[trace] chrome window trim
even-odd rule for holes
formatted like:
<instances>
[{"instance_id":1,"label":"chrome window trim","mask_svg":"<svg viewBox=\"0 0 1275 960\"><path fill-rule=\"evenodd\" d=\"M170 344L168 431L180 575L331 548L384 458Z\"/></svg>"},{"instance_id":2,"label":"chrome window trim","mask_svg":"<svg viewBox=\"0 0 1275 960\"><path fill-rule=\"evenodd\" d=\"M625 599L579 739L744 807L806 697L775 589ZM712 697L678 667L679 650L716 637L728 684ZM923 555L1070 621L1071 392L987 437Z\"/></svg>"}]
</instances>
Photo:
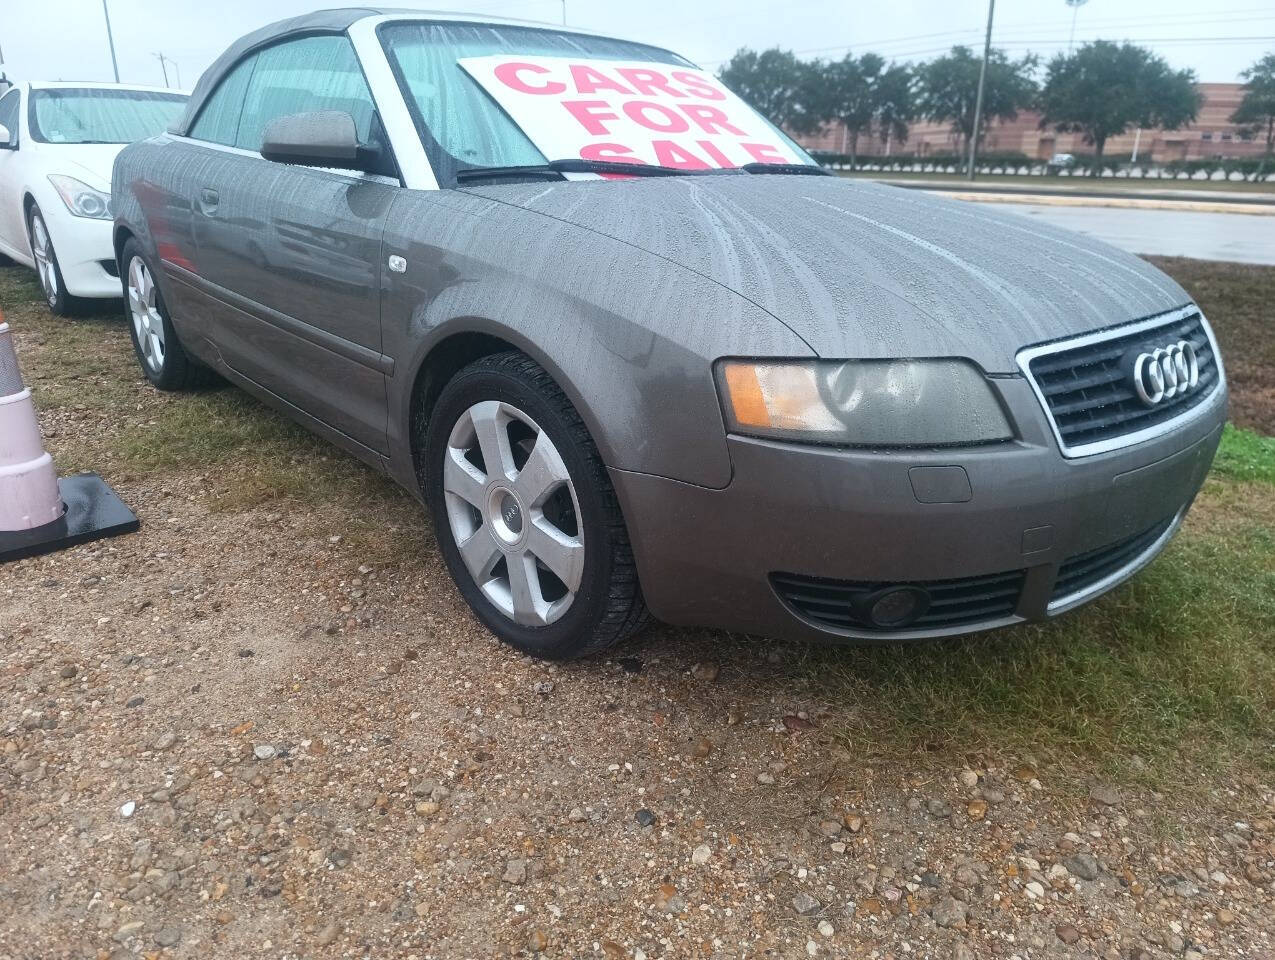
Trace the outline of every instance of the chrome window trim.
<instances>
[{"instance_id":1,"label":"chrome window trim","mask_svg":"<svg viewBox=\"0 0 1275 960\"><path fill-rule=\"evenodd\" d=\"M1189 423L1205 414L1211 402L1225 386L1225 374L1220 349L1211 327L1202 311L1195 303L1187 305L1132 323L1062 340L1025 348L1016 353L1016 361L1020 371L1030 385L1047 419L1060 451L1065 458L1073 459L1112 451L1155 438ZM1212 391L1178 416L1131 433L1103 440L1072 446L1064 441L1046 398L1030 369L1031 362L1037 358L1121 337L1181 321L1194 314L1199 314L1202 327L1212 350L1218 378Z\"/></svg>"},{"instance_id":2,"label":"chrome window trim","mask_svg":"<svg viewBox=\"0 0 1275 960\"><path fill-rule=\"evenodd\" d=\"M1063 613L1084 604L1111 589L1135 574L1153 561L1163 549L1179 528L1186 513L1185 506L1175 516L1165 531L1140 554L1123 566L1083 589L1051 601L1046 608L1046 615L1051 616Z\"/></svg>"}]
</instances>

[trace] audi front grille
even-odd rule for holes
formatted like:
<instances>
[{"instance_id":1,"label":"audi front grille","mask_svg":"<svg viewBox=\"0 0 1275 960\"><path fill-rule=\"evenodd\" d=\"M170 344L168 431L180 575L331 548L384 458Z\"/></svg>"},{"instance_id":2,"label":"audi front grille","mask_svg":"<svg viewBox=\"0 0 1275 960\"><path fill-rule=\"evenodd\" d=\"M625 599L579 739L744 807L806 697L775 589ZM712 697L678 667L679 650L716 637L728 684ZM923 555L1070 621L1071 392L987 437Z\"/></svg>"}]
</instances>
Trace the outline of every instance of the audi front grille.
<instances>
[{"instance_id":1,"label":"audi front grille","mask_svg":"<svg viewBox=\"0 0 1275 960\"><path fill-rule=\"evenodd\" d=\"M1170 429L1199 409L1222 385L1222 368L1213 334L1196 306L1188 306L1146 320L1020 351L1017 362L1045 408L1063 454L1068 457L1086 456L1148 439ZM1155 374L1155 383L1135 381L1135 375ZM1175 382L1180 372L1182 384Z\"/></svg>"}]
</instances>

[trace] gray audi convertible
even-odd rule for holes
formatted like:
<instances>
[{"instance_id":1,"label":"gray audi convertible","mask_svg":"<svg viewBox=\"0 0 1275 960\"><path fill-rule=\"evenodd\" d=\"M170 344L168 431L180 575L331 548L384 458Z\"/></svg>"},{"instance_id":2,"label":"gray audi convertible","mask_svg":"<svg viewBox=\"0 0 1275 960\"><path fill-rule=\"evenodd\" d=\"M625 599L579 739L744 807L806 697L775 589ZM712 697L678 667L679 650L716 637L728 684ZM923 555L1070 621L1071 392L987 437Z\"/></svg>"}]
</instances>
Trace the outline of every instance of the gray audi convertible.
<instances>
[{"instance_id":1,"label":"gray audi convertible","mask_svg":"<svg viewBox=\"0 0 1275 960\"><path fill-rule=\"evenodd\" d=\"M561 658L600 652L650 619L774 636L859 642L946 636L1053 617L1103 594L1149 563L1171 539L1210 467L1225 417L1227 394L1219 348L1204 315L1177 284L1142 260L1086 238L986 208L830 175L708 73L668 50L562 28L463 15L329 10L274 24L238 40L201 77L184 116L164 135L126 147L113 167L114 245L138 360L156 388L186 390L218 374L396 479L430 507L438 546L465 600L497 637L530 654Z\"/></svg>"}]
</instances>

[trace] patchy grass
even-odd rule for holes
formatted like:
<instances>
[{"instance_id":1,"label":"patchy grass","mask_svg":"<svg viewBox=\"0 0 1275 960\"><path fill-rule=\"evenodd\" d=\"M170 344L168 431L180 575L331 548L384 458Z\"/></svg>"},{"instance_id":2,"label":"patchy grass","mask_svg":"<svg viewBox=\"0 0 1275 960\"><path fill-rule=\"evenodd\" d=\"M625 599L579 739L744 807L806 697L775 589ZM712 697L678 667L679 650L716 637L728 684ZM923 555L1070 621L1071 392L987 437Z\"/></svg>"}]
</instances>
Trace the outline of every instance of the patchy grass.
<instances>
[{"instance_id":1,"label":"patchy grass","mask_svg":"<svg viewBox=\"0 0 1275 960\"><path fill-rule=\"evenodd\" d=\"M862 648L811 646L798 649L787 679L827 706L823 726L858 754L885 759L906 754L1012 754L1106 766L1125 777L1154 782L1205 783L1210 772L1240 764L1275 768L1275 441L1275 408L1269 372L1275 368L1275 332L1268 321L1267 292L1275 288L1275 269L1175 259L1156 260L1196 297L1214 324L1227 356L1236 426L1227 427L1214 471L1182 530L1164 556L1132 582L1099 601L1054 622L948 642ZM47 314L30 271L0 267L0 305L14 324L24 367L61 469L93 467L117 481L198 491L211 508L257 522L258 510L287 511L327 532L338 530L379 566L415 555L430 538L429 524L416 504L379 474L328 446L240 391L228 387L191 394L160 394L140 378L118 303L69 322ZM661 629L644 642L681 652L703 646L705 655L743 660L750 644L714 632ZM776 684L774 674L757 667L756 684Z\"/></svg>"}]
</instances>

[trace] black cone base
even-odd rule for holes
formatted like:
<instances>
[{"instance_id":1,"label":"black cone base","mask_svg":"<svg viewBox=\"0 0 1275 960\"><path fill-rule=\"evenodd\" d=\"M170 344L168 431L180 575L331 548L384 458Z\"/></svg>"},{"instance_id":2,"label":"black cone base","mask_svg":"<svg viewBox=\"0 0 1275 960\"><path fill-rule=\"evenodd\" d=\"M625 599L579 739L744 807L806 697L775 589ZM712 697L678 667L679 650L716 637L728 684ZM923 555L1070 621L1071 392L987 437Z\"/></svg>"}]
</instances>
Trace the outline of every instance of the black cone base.
<instances>
[{"instance_id":1,"label":"black cone base","mask_svg":"<svg viewBox=\"0 0 1275 960\"><path fill-rule=\"evenodd\" d=\"M0 563L68 548L79 544L135 531L139 528L139 520L98 474L87 473L61 478L58 482L60 495L67 509L61 519L32 529L19 531L0 531Z\"/></svg>"}]
</instances>

